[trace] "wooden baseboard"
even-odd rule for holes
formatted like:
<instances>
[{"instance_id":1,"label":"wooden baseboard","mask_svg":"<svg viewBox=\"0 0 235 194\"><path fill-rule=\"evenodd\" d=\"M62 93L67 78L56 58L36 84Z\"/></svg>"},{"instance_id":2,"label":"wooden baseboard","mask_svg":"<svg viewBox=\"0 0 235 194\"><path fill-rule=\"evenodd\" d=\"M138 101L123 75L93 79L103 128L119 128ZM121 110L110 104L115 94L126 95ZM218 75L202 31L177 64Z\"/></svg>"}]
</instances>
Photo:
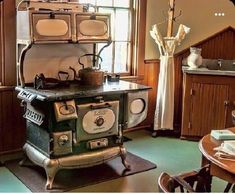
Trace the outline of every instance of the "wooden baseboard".
<instances>
[{"instance_id":1,"label":"wooden baseboard","mask_svg":"<svg viewBox=\"0 0 235 194\"><path fill-rule=\"evenodd\" d=\"M181 135L180 138L182 140L196 141L198 142L202 137L196 136L187 136Z\"/></svg>"},{"instance_id":2,"label":"wooden baseboard","mask_svg":"<svg viewBox=\"0 0 235 194\"><path fill-rule=\"evenodd\" d=\"M126 133L134 131L142 130L151 128L151 125L144 125L142 126L138 126L133 128L127 129L124 130L124 133Z\"/></svg>"},{"instance_id":3,"label":"wooden baseboard","mask_svg":"<svg viewBox=\"0 0 235 194\"><path fill-rule=\"evenodd\" d=\"M1 152L0 155L0 166L2 165L7 161L12 160L19 159L23 157L23 153L24 154L22 149L17 149L19 150L14 150L5 152Z\"/></svg>"}]
</instances>

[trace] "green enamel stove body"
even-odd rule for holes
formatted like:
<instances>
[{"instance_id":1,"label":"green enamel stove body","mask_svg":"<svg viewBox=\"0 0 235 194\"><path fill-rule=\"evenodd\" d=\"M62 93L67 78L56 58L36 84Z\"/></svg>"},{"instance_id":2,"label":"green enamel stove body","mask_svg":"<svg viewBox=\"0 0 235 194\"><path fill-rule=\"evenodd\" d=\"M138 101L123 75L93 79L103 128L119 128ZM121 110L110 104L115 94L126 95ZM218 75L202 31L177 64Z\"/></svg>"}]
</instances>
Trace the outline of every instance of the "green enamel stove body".
<instances>
[{"instance_id":1,"label":"green enamel stove body","mask_svg":"<svg viewBox=\"0 0 235 194\"><path fill-rule=\"evenodd\" d=\"M57 158L105 149L109 147L121 146L123 144L122 137L122 133L124 129L135 126L141 122L146 118L148 105L148 91L149 87L133 83L122 81L117 82L106 82L103 86L97 87L88 87L72 84L69 87L49 90L36 90L30 87L17 87L16 90L19 91L18 97L24 102L26 109L25 115L27 126L27 143L34 147L34 148L47 157L52 159Z\"/></svg>"}]
</instances>

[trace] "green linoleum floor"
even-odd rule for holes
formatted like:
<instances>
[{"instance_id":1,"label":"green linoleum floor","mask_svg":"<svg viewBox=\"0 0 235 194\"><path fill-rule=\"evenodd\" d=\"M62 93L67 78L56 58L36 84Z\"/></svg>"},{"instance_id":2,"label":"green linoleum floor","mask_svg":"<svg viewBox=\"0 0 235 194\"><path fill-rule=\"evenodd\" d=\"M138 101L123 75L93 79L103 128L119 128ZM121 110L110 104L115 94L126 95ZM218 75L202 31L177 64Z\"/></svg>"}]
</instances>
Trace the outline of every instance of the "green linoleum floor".
<instances>
[{"instance_id":1,"label":"green linoleum floor","mask_svg":"<svg viewBox=\"0 0 235 194\"><path fill-rule=\"evenodd\" d=\"M16 177L7 169L3 167L1 167L0 170L0 192L5 192L3 193L11 192L9 193L15 192L13 193L19 192L30 193L30 190L23 184L22 184L20 180Z\"/></svg>"},{"instance_id":2,"label":"green linoleum floor","mask_svg":"<svg viewBox=\"0 0 235 194\"><path fill-rule=\"evenodd\" d=\"M188 171L192 169L199 168L200 166L201 155L198 148L198 142L195 142L165 137L152 138L150 132L143 130L128 133L124 135L134 140L125 143L125 146L129 152L131 152L156 164L157 168L149 171L125 177L89 186L77 189L69 192L158 192L157 179L161 172L165 171L171 174L176 174L182 172ZM12 173L2 166L0 169L0 192L30 192ZM222 192L224 187L225 187L226 183L218 179L214 178L213 180L212 191L215 192Z\"/></svg>"}]
</instances>

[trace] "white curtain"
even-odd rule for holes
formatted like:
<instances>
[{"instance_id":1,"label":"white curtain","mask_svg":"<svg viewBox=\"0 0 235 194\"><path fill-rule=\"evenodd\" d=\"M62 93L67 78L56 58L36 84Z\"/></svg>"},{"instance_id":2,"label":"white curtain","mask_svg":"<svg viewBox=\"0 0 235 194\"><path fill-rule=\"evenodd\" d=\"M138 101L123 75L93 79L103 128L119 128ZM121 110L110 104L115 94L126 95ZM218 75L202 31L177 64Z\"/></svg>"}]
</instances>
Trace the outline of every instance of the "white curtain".
<instances>
[{"instance_id":1,"label":"white curtain","mask_svg":"<svg viewBox=\"0 0 235 194\"><path fill-rule=\"evenodd\" d=\"M174 107L174 59L173 57L176 46L182 41L187 33L189 33L190 29L184 25L180 24L177 35L174 37L166 37L162 38L162 36L159 30L157 25L154 25L150 33L150 34L155 41L158 46L160 54L160 69L158 85L157 91L158 91L157 95L155 115L154 124L154 130L163 129L169 129L173 130Z\"/></svg>"}]
</instances>

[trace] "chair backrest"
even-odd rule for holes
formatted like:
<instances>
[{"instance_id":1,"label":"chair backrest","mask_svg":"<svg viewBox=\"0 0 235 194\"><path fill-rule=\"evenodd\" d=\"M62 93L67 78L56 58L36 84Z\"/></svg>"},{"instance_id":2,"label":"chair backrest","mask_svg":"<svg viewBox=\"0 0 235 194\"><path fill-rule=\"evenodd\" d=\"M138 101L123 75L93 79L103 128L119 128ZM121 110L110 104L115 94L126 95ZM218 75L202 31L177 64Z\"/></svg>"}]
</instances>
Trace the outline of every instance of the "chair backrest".
<instances>
[{"instance_id":1,"label":"chair backrest","mask_svg":"<svg viewBox=\"0 0 235 194\"><path fill-rule=\"evenodd\" d=\"M210 192L210 181L209 166L206 166L202 168L201 169L185 173L180 174L176 176L171 176L165 172L161 173L161 174L158 179L158 182L159 192L169 193L172 192Z\"/></svg>"},{"instance_id":2,"label":"chair backrest","mask_svg":"<svg viewBox=\"0 0 235 194\"><path fill-rule=\"evenodd\" d=\"M166 193L170 192L174 192L175 191L175 187L173 181L172 183L170 175L164 172L162 173L161 174L158 179L158 184L159 192Z\"/></svg>"}]
</instances>

